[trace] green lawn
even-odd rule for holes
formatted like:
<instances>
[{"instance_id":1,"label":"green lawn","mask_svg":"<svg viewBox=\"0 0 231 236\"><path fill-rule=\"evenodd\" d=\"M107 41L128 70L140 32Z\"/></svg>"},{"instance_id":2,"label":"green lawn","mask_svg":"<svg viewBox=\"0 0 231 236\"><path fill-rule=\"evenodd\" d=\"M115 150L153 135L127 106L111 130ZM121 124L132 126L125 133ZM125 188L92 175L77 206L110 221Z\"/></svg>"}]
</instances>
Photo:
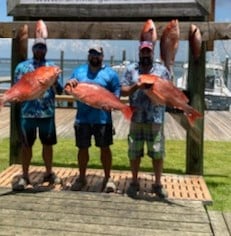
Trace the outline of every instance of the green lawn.
<instances>
[{"instance_id":1,"label":"green lawn","mask_svg":"<svg viewBox=\"0 0 231 236\"><path fill-rule=\"evenodd\" d=\"M212 206L208 206L209 211L210 210L231 211L231 167L230 163L231 153L230 142L221 142L205 141L204 146L204 177L214 202ZM166 141L166 158L164 168L164 173L185 174L185 141ZM60 139L54 150L54 166L76 167L76 149L73 139ZM127 157L127 144L126 140L115 140L112 147L113 157L113 169L122 170L129 170L129 163ZM0 171L8 167L9 153L9 139L0 139L0 146L1 154L0 159ZM91 160L90 158L89 168L101 168L101 165L99 161L99 150L93 146L91 147L90 152ZM41 144L37 141L33 150L33 158L32 165L43 165L41 157ZM150 161L148 157L145 157L142 162L141 169L143 171L152 171Z\"/></svg>"}]
</instances>

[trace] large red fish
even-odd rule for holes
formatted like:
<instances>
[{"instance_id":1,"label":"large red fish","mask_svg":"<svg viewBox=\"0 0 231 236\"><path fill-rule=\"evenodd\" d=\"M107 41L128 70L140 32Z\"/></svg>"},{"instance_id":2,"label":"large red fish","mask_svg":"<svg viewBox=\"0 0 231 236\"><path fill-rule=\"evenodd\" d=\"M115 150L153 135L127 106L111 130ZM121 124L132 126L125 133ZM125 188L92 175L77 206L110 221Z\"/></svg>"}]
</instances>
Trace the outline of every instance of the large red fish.
<instances>
[{"instance_id":1,"label":"large red fish","mask_svg":"<svg viewBox=\"0 0 231 236\"><path fill-rule=\"evenodd\" d=\"M191 24L189 32L189 43L192 53L194 59L196 62L199 58L201 53L202 39L201 33L199 28L196 25L192 24Z\"/></svg>"},{"instance_id":2,"label":"large red fish","mask_svg":"<svg viewBox=\"0 0 231 236\"><path fill-rule=\"evenodd\" d=\"M80 82L74 87L72 87L68 84L66 85L64 91L71 95L72 95L78 100L88 105L98 109L102 109L105 107L108 109L120 110L126 118L130 120L132 116L133 110L130 106L127 105L122 103L118 97L117 97L112 93L103 87L99 85L91 83Z\"/></svg>"},{"instance_id":3,"label":"large red fish","mask_svg":"<svg viewBox=\"0 0 231 236\"><path fill-rule=\"evenodd\" d=\"M28 100L32 100L41 97L47 89L53 85L56 81L58 77L58 75L61 73L61 69L57 66L42 66L31 72L29 72L23 75L20 80L16 83L0 97L0 107L4 105L4 103L9 102L22 102Z\"/></svg>"},{"instance_id":4,"label":"large red fish","mask_svg":"<svg viewBox=\"0 0 231 236\"><path fill-rule=\"evenodd\" d=\"M182 110L183 110L188 120L190 125L193 126L196 119L198 118L202 118L203 117L201 113L188 104L189 100L182 91L179 90L171 81L163 79L160 77L155 75L143 74L144 75L140 75L139 80L141 84L153 84L153 86L149 89L145 89L144 91L149 98L150 98L153 103L158 104L164 105Z\"/></svg>"},{"instance_id":5,"label":"large red fish","mask_svg":"<svg viewBox=\"0 0 231 236\"><path fill-rule=\"evenodd\" d=\"M27 49L29 33L29 29L27 24L24 24L24 25L20 27L18 34L19 44L19 50L18 48L19 55L21 60L25 60L27 57Z\"/></svg>"},{"instance_id":6,"label":"large red fish","mask_svg":"<svg viewBox=\"0 0 231 236\"><path fill-rule=\"evenodd\" d=\"M154 22L150 19L148 19L143 26L140 36L140 41L148 41L153 43L154 45L157 39L157 35L156 28Z\"/></svg>"},{"instance_id":7,"label":"large red fish","mask_svg":"<svg viewBox=\"0 0 231 236\"><path fill-rule=\"evenodd\" d=\"M35 33L35 38L41 38L46 39L48 36L48 32L47 27L43 20L39 19L41 20L39 20L36 22Z\"/></svg>"},{"instance_id":8,"label":"large red fish","mask_svg":"<svg viewBox=\"0 0 231 236\"><path fill-rule=\"evenodd\" d=\"M173 66L175 61L175 57L178 47L180 34L179 23L177 19L169 22L165 28L161 36L160 43L160 55L161 59L164 63L164 64L168 69L170 72L172 76L173 74Z\"/></svg>"}]
</instances>

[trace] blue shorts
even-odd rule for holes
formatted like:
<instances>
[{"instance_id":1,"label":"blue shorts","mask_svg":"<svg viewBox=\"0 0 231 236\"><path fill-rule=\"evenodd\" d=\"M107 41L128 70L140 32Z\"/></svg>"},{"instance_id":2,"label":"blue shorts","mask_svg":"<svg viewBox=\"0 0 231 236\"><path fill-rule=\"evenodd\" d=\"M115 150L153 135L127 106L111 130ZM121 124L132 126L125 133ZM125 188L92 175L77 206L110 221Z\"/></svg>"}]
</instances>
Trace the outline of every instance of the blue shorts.
<instances>
[{"instance_id":1,"label":"blue shorts","mask_svg":"<svg viewBox=\"0 0 231 236\"><path fill-rule=\"evenodd\" d=\"M38 128L39 137L41 141L42 144L49 145L53 145L57 143L56 131L54 117L48 118L21 118L21 124L20 122L21 130L21 138L22 144L28 147L32 147L36 139L37 135L37 130Z\"/></svg>"},{"instance_id":2,"label":"blue shorts","mask_svg":"<svg viewBox=\"0 0 231 236\"><path fill-rule=\"evenodd\" d=\"M130 131L128 137L128 156L130 160L133 160L144 156L144 145L146 142L147 146L147 155L153 159L163 159L165 155L165 140L164 136L163 125L159 124L149 124L137 123L131 122L130 127Z\"/></svg>"},{"instance_id":3,"label":"blue shorts","mask_svg":"<svg viewBox=\"0 0 231 236\"><path fill-rule=\"evenodd\" d=\"M75 130L76 146L79 148L87 148L91 146L91 139L92 135L94 136L95 140L95 146L100 147L107 147L112 144L113 144L113 139L112 124L75 124L74 128Z\"/></svg>"}]
</instances>

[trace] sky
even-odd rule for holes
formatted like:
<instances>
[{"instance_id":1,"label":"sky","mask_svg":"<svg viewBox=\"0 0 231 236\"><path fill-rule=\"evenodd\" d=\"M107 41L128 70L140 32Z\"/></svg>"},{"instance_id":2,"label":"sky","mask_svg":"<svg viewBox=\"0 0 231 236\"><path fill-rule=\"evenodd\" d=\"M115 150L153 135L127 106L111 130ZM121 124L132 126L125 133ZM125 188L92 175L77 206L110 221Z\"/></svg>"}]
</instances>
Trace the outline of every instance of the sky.
<instances>
[{"instance_id":1,"label":"sky","mask_svg":"<svg viewBox=\"0 0 231 236\"><path fill-rule=\"evenodd\" d=\"M113 56L115 60L121 60L123 50L127 51L126 52L126 59L132 61L136 61L138 53L138 41L118 40L75 40L54 40L50 39L47 41L48 47L47 59L59 59L61 51L64 51L64 59L86 59L88 49L91 45L96 43L102 45L104 49L105 55L105 59L108 60ZM224 61L226 56L231 57L231 40L220 40L215 42L214 52L207 52L207 58L211 58L215 61ZM216 0L215 13L215 22L231 22L231 0ZM4 39L0 38L0 58L11 58L11 39ZM180 42L179 48L176 55L176 61L187 61L188 55L187 57L188 45L184 42ZM0 22L12 22L12 17L7 16L7 11L6 4L7 0L0 0ZM155 51L156 57L159 57L159 42L157 42ZM29 40L29 49L30 49L33 42L33 40ZM31 50L28 51L28 57L31 57Z\"/></svg>"}]
</instances>

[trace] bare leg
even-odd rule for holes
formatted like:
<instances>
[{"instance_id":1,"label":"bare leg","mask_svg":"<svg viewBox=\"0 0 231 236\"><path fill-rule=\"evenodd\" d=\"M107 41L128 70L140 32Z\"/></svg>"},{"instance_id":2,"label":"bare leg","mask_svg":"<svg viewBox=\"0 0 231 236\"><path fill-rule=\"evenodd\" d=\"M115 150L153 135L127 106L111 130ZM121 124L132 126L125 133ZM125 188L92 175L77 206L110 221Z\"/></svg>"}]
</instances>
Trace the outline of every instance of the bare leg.
<instances>
[{"instance_id":1,"label":"bare leg","mask_svg":"<svg viewBox=\"0 0 231 236\"><path fill-rule=\"evenodd\" d=\"M109 179L110 178L110 174L112 165L112 154L110 148L111 147L102 147L104 148L100 148L101 154L101 161L104 171L105 179Z\"/></svg>"},{"instance_id":2,"label":"bare leg","mask_svg":"<svg viewBox=\"0 0 231 236\"><path fill-rule=\"evenodd\" d=\"M21 153L22 161L22 165L23 177L24 177L28 178L29 174L29 167L31 162L32 156L32 147L27 147L23 145L22 148Z\"/></svg>"},{"instance_id":3,"label":"bare leg","mask_svg":"<svg viewBox=\"0 0 231 236\"><path fill-rule=\"evenodd\" d=\"M85 179L86 175L87 164L88 164L89 159L89 155L88 148L80 148L77 155L78 162L79 168L79 173L80 171L79 177L81 180Z\"/></svg>"},{"instance_id":4,"label":"bare leg","mask_svg":"<svg viewBox=\"0 0 231 236\"><path fill-rule=\"evenodd\" d=\"M52 145L43 145L42 154L43 160L45 164L46 170L46 174L48 175L52 173L52 169L53 153L53 149Z\"/></svg>"},{"instance_id":5,"label":"bare leg","mask_svg":"<svg viewBox=\"0 0 231 236\"><path fill-rule=\"evenodd\" d=\"M163 169L163 159L156 159L158 160L153 160L152 162L153 166L153 170L155 174L155 185L161 185L161 177Z\"/></svg>"},{"instance_id":6,"label":"bare leg","mask_svg":"<svg viewBox=\"0 0 231 236\"><path fill-rule=\"evenodd\" d=\"M133 160L130 160L130 164L132 175L132 182L134 183L138 183L138 173L140 165L141 159L140 157Z\"/></svg>"}]
</instances>

